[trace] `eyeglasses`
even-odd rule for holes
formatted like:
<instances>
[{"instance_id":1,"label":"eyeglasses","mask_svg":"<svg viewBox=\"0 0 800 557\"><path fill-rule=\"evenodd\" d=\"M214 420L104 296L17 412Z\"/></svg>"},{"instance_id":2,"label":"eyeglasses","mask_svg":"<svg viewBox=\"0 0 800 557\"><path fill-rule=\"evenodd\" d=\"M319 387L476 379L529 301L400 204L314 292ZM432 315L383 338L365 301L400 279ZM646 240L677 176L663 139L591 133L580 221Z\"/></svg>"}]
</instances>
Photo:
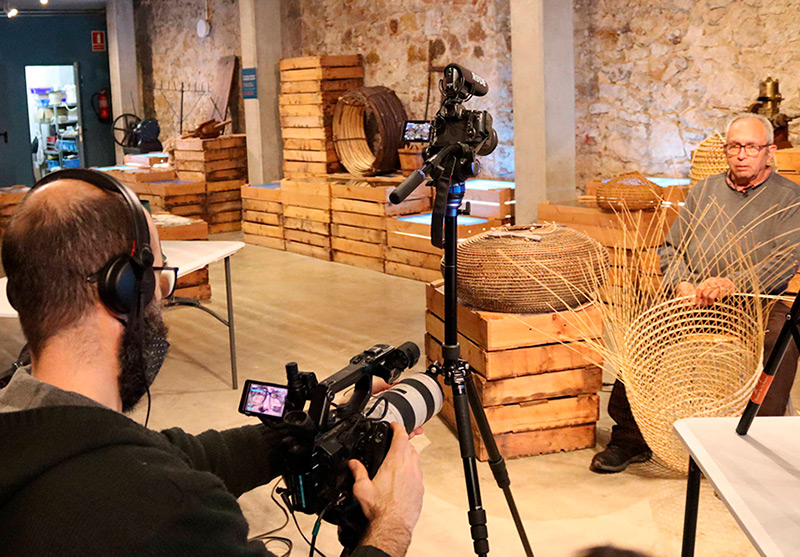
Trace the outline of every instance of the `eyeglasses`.
<instances>
[{"instance_id":1,"label":"eyeglasses","mask_svg":"<svg viewBox=\"0 0 800 557\"><path fill-rule=\"evenodd\" d=\"M726 143L724 146L725 151L728 156L738 156L743 148L747 157L756 157L764 148L769 146L769 144L763 145L752 144Z\"/></svg>"},{"instance_id":2,"label":"eyeglasses","mask_svg":"<svg viewBox=\"0 0 800 557\"><path fill-rule=\"evenodd\" d=\"M164 266L157 267L157 266L152 268L156 275L156 279L159 284L162 296L162 298L170 298L174 293L176 287L178 272L178 267Z\"/></svg>"}]
</instances>

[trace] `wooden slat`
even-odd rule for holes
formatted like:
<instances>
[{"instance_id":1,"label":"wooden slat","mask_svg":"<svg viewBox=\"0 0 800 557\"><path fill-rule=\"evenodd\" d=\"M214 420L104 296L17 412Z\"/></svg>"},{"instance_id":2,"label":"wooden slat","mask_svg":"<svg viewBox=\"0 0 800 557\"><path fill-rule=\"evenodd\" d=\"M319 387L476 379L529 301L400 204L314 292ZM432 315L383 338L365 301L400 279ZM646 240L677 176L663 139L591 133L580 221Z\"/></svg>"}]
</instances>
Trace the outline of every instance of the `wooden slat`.
<instances>
[{"instance_id":1,"label":"wooden slat","mask_svg":"<svg viewBox=\"0 0 800 557\"><path fill-rule=\"evenodd\" d=\"M382 272L384 271L384 263L381 258L377 258L345 252L333 250L332 255L333 262L336 262L358 267L365 268L373 271Z\"/></svg>"},{"instance_id":2,"label":"wooden slat","mask_svg":"<svg viewBox=\"0 0 800 557\"><path fill-rule=\"evenodd\" d=\"M288 217L284 219L284 228L317 234L323 236L330 236L330 224L306 219L290 218Z\"/></svg>"},{"instance_id":3,"label":"wooden slat","mask_svg":"<svg viewBox=\"0 0 800 557\"><path fill-rule=\"evenodd\" d=\"M363 86L363 79L359 78L353 79L321 80L297 81L281 81L281 94L305 93L328 92L336 91L343 92Z\"/></svg>"},{"instance_id":4,"label":"wooden slat","mask_svg":"<svg viewBox=\"0 0 800 557\"><path fill-rule=\"evenodd\" d=\"M301 255L315 257L322 260L331 261L331 249L328 247L322 247L305 243L286 240L286 251L296 253Z\"/></svg>"},{"instance_id":5,"label":"wooden slat","mask_svg":"<svg viewBox=\"0 0 800 557\"><path fill-rule=\"evenodd\" d=\"M235 148L203 150L175 150L173 154L175 161L202 161L207 162L232 159L246 159L247 152L245 147L233 147Z\"/></svg>"},{"instance_id":6,"label":"wooden slat","mask_svg":"<svg viewBox=\"0 0 800 557\"><path fill-rule=\"evenodd\" d=\"M225 232L229 232L240 231L242 228L242 223L240 219L231 222L227 222L215 223L209 224L209 234L216 234Z\"/></svg>"},{"instance_id":7,"label":"wooden slat","mask_svg":"<svg viewBox=\"0 0 800 557\"><path fill-rule=\"evenodd\" d=\"M241 148L246 147L246 134L231 134L229 135L223 135L217 138L211 139L189 138L175 140L175 149L179 151L208 151L222 149Z\"/></svg>"},{"instance_id":8,"label":"wooden slat","mask_svg":"<svg viewBox=\"0 0 800 557\"><path fill-rule=\"evenodd\" d=\"M242 222L242 214L240 210L236 210L234 211L228 211L212 213L206 216L206 220L208 221L210 226L221 223ZM233 230L237 230L241 228L233 228Z\"/></svg>"},{"instance_id":9,"label":"wooden slat","mask_svg":"<svg viewBox=\"0 0 800 557\"><path fill-rule=\"evenodd\" d=\"M441 265L441 255L436 255L432 254L401 249L394 247L387 246L385 252L385 257L388 261L392 261L415 267L418 267L438 271Z\"/></svg>"},{"instance_id":10,"label":"wooden slat","mask_svg":"<svg viewBox=\"0 0 800 557\"><path fill-rule=\"evenodd\" d=\"M377 244L352 240L336 237L331 237L331 247L335 250L343 252L365 256L383 260L384 256L384 246ZM381 264L381 272L384 267Z\"/></svg>"},{"instance_id":11,"label":"wooden slat","mask_svg":"<svg viewBox=\"0 0 800 557\"><path fill-rule=\"evenodd\" d=\"M245 180L236 179L232 180L210 181L206 183L206 189L209 193L222 191L226 191L239 190L245 184Z\"/></svg>"},{"instance_id":12,"label":"wooden slat","mask_svg":"<svg viewBox=\"0 0 800 557\"><path fill-rule=\"evenodd\" d=\"M238 200L224 201L207 204L207 211L212 214L216 212L241 211L242 207L242 202L239 198Z\"/></svg>"},{"instance_id":13,"label":"wooden slat","mask_svg":"<svg viewBox=\"0 0 800 557\"><path fill-rule=\"evenodd\" d=\"M288 150L283 151L283 160L310 162L335 162L339 160L335 150L324 151Z\"/></svg>"},{"instance_id":14,"label":"wooden slat","mask_svg":"<svg viewBox=\"0 0 800 557\"><path fill-rule=\"evenodd\" d=\"M242 216L243 220L249 222L260 224L279 226L282 226L282 215L273 213L268 213L244 210Z\"/></svg>"},{"instance_id":15,"label":"wooden slat","mask_svg":"<svg viewBox=\"0 0 800 557\"><path fill-rule=\"evenodd\" d=\"M284 238L290 241L303 243L326 248L330 248L330 238L329 236L308 232L286 228L284 228Z\"/></svg>"},{"instance_id":16,"label":"wooden slat","mask_svg":"<svg viewBox=\"0 0 800 557\"><path fill-rule=\"evenodd\" d=\"M368 228L385 231L386 227L387 217L375 216L335 211L331 211L332 222L339 224L364 228Z\"/></svg>"},{"instance_id":17,"label":"wooden slat","mask_svg":"<svg viewBox=\"0 0 800 557\"><path fill-rule=\"evenodd\" d=\"M336 92L315 92L311 93L279 94L279 106L291 106L314 105L335 105L342 93Z\"/></svg>"},{"instance_id":18,"label":"wooden slat","mask_svg":"<svg viewBox=\"0 0 800 557\"><path fill-rule=\"evenodd\" d=\"M278 238L284 238L283 227L260 224L246 221L242 223L242 229L245 234Z\"/></svg>"},{"instance_id":19,"label":"wooden slat","mask_svg":"<svg viewBox=\"0 0 800 557\"><path fill-rule=\"evenodd\" d=\"M352 55L333 55L311 56L282 59L279 64L280 71L299 69L312 68L333 67L362 66L362 57L359 53Z\"/></svg>"},{"instance_id":20,"label":"wooden slat","mask_svg":"<svg viewBox=\"0 0 800 557\"><path fill-rule=\"evenodd\" d=\"M280 121L282 129L289 128L312 128L329 127L332 125L333 117L332 113L327 115L305 116L284 116L280 117Z\"/></svg>"},{"instance_id":21,"label":"wooden slat","mask_svg":"<svg viewBox=\"0 0 800 557\"><path fill-rule=\"evenodd\" d=\"M283 207L281 203L277 202L255 199L244 198L242 201L243 210L249 210L266 213L283 214Z\"/></svg>"},{"instance_id":22,"label":"wooden slat","mask_svg":"<svg viewBox=\"0 0 800 557\"><path fill-rule=\"evenodd\" d=\"M425 282L429 282L441 279L442 274L438 271L405 265L404 264L391 261L385 261L385 273L402 277Z\"/></svg>"},{"instance_id":23,"label":"wooden slat","mask_svg":"<svg viewBox=\"0 0 800 557\"><path fill-rule=\"evenodd\" d=\"M419 213L430 209L430 200L426 196L425 198L409 199L400 204L395 205L391 203L364 201L341 198L334 198L330 207L334 210L382 216L393 216Z\"/></svg>"},{"instance_id":24,"label":"wooden slat","mask_svg":"<svg viewBox=\"0 0 800 557\"><path fill-rule=\"evenodd\" d=\"M255 235L244 233L243 236L246 243L277 250L285 250L285 242L283 238L278 238Z\"/></svg>"},{"instance_id":25,"label":"wooden slat","mask_svg":"<svg viewBox=\"0 0 800 557\"><path fill-rule=\"evenodd\" d=\"M283 143L284 149L289 150L332 151L336 152L333 142L330 138L330 134L327 139L323 138L316 139L310 138L292 138L283 133Z\"/></svg>"},{"instance_id":26,"label":"wooden slat","mask_svg":"<svg viewBox=\"0 0 800 557\"><path fill-rule=\"evenodd\" d=\"M209 173L222 170L241 169L246 168L247 164L246 159L219 159L221 160L209 161L176 160L175 164L177 171L188 171Z\"/></svg>"},{"instance_id":27,"label":"wooden slat","mask_svg":"<svg viewBox=\"0 0 800 557\"><path fill-rule=\"evenodd\" d=\"M280 188L263 188L248 186L241 186L240 190L242 198L266 200L264 201L280 202Z\"/></svg>"},{"instance_id":28,"label":"wooden slat","mask_svg":"<svg viewBox=\"0 0 800 557\"><path fill-rule=\"evenodd\" d=\"M208 265L198 270L178 278L176 284L177 289L207 283L209 282L209 276Z\"/></svg>"},{"instance_id":29,"label":"wooden slat","mask_svg":"<svg viewBox=\"0 0 800 557\"><path fill-rule=\"evenodd\" d=\"M331 236L338 237L365 242L386 245L386 232L382 230L373 229L350 226L335 223L331 225Z\"/></svg>"},{"instance_id":30,"label":"wooden slat","mask_svg":"<svg viewBox=\"0 0 800 557\"><path fill-rule=\"evenodd\" d=\"M287 161L283 161L282 165L285 172L295 172L311 174L324 174L340 167L338 162L329 163L321 162L309 162Z\"/></svg>"},{"instance_id":31,"label":"wooden slat","mask_svg":"<svg viewBox=\"0 0 800 557\"><path fill-rule=\"evenodd\" d=\"M298 82L322 80L340 80L363 79L364 75L364 68L361 66L345 66L341 67L322 67L302 69L293 69L281 70L280 75L281 82Z\"/></svg>"},{"instance_id":32,"label":"wooden slat","mask_svg":"<svg viewBox=\"0 0 800 557\"><path fill-rule=\"evenodd\" d=\"M199 300L207 300L211 298L211 288L210 284L203 284L184 288L176 289L175 292L175 296L179 297L196 299Z\"/></svg>"},{"instance_id":33,"label":"wooden slat","mask_svg":"<svg viewBox=\"0 0 800 557\"><path fill-rule=\"evenodd\" d=\"M327 210L293 206L283 206L284 218L295 218L312 220L320 222L331 223L331 212Z\"/></svg>"},{"instance_id":34,"label":"wooden slat","mask_svg":"<svg viewBox=\"0 0 800 557\"><path fill-rule=\"evenodd\" d=\"M232 201L241 201L241 189L233 189L235 190L222 191L209 193L207 196L207 202L210 204Z\"/></svg>"}]
</instances>

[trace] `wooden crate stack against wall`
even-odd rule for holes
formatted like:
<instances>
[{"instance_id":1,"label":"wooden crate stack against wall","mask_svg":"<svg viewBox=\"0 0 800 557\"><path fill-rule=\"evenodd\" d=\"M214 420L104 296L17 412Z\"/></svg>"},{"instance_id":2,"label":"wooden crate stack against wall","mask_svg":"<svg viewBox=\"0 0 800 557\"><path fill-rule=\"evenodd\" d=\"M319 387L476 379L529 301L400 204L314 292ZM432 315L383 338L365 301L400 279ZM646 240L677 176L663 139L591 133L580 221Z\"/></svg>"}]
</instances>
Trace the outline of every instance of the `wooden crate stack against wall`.
<instances>
[{"instance_id":1,"label":"wooden crate stack against wall","mask_svg":"<svg viewBox=\"0 0 800 557\"><path fill-rule=\"evenodd\" d=\"M417 188L402 204L394 205L389 202L389 195L402 180L401 177L378 177L367 179L350 179L342 177L330 178L331 200L331 238L332 256L334 261L383 272L387 240L386 224L389 217L417 213L430 209L430 200L428 188Z\"/></svg>"},{"instance_id":2,"label":"wooden crate stack against wall","mask_svg":"<svg viewBox=\"0 0 800 557\"><path fill-rule=\"evenodd\" d=\"M149 202L151 206L151 211L155 212L161 210L166 211L174 215L198 219L202 219L205 213L206 197L205 184L201 182L194 182L178 180L168 180L155 182L125 182L141 199Z\"/></svg>"},{"instance_id":3,"label":"wooden crate stack against wall","mask_svg":"<svg viewBox=\"0 0 800 557\"><path fill-rule=\"evenodd\" d=\"M177 172L179 179L206 183L206 202L204 218L209 225L209 233L213 234L223 232L241 230L242 215L241 188L246 182L247 172L246 136L242 134L233 134L211 139L188 138L176 140L174 155Z\"/></svg>"},{"instance_id":4,"label":"wooden crate stack against wall","mask_svg":"<svg viewBox=\"0 0 800 557\"><path fill-rule=\"evenodd\" d=\"M266 184L242 186L241 191L243 210L243 218L242 229L244 233L244 242L274 249L285 250L283 218L283 206L281 200L280 182L274 182Z\"/></svg>"},{"instance_id":5,"label":"wooden crate stack against wall","mask_svg":"<svg viewBox=\"0 0 800 557\"><path fill-rule=\"evenodd\" d=\"M284 176L288 178L335 172L342 170L333 145L332 122L334 108L340 95L345 92L363 86L364 70L361 55L344 55L340 56L315 56L285 59L280 62L281 93L279 97L279 107L283 140Z\"/></svg>"},{"instance_id":6,"label":"wooden crate stack against wall","mask_svg":"<svg viewBox=\"0 0 800 557\"><path fill-rule=\"evenodd\" d=\"M330 186L326 177L310 178L286 179L281 181L280 191L284 214L283 222L286 251L314 257L327 261L331 261L331 240L330 236L331 208Z\"/></svg>"},{"instance_id":7,"label":"wooden crate stack against wall","mask_svg":"<svg viewBox=\"0 0 800 557\"><path fill-rule=\"evenodd\" d=\"M441 279L440 267L443 250L435 247L431 244L431 213L387 218L387 240L385 272L397 276L428 282ZM496 223L487 219L466 216L458 218L458 238L462 240L494 227Z\"/></svg>"},{"instance_id":8,"label":"wooden crate stack against wall","mask_svg":"<svg viewBox=\"0 0 800 557\"><path fill-rule=\"evenodd\" d=\"M208 226L206 222L197 218L190 218L179 216L169 213L163 213L153 212L152 216L162 241L208 240ZM204 300L211 299L211 290L208 265L198 270L178 278L176 285L175 296Z\"/></svg>"},{"instance_id":9,"label":"wooden crate stack against wall","mask_svg":"<svg viewBox=\"0 0 800 557\"><path fill-rule=\"evenodd\" d=\"M599 395L602 385L602 371L597 365L603 356L585 340L600 337L602 333L602 315L598 309L590 306L580 311L580 317L568 312L537 314L506 314L474 310L458 304L459 341L462 356L474 370L473 378L501 454L506 458L518 457L581 449L594 446L596 421L599 417ZM441 343L444 333L444 301L442 281L426 286L427 309L426 316L426 353L428 361L441 360ZM452 389L445 385L445 403L440 415L451 428L455 430L455 418L452 403ZM487 461L488 454L473 421L472 428L477 457Z\"/></svg>"},{"instance_id":10,"label":"wooden crate stack against wall","mask_svg":"<svg viewBox=\"0 0 800 557\"><path fill-rule=\"evenodd\" d=\"M470 215L494 220L498 224L513 224L515 215L515 183L496 180L476 179L470 179L465 182L465 191L463 203L470 202Z\"/></svg>"},{"instance_id":11,"label":"wooden crate stack against wall","mask_svg":"<svg viewBox=\"0 0 800 557\"><path fill-rule=\"evenodd\" d=\"M0 187L0 238L2 238L6 227L17 206L23 199L28 192L29 188L25 186L11 186L7 187Z\"/></svg>"}]
</instances>

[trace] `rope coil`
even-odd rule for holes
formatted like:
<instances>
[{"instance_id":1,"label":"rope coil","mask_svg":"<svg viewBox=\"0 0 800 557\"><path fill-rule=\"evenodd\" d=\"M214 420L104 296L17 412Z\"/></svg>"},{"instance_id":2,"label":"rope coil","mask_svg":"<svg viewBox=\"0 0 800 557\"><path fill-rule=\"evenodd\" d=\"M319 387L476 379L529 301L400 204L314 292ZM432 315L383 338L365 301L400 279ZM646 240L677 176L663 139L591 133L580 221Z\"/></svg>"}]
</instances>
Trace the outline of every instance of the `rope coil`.
<instances>
[{"instance_id":1,"label":"rope coil","mask_svg":"<svg viewBox=\"0 0 800 557\"><path fill-rule=\"evenodd\" d=\"M399 166L398 149L403 145L402 132L407 116L402 104L396 94L387 87L377 86L375 87L362 87L349 91L340 97L335 108L333 120L333 136L335 150L340 161L349 173L358 176L367 176L394 172ZM372 138L367 137L367 121L373 117L377 128Z\"/></svg>"}]
</instances>

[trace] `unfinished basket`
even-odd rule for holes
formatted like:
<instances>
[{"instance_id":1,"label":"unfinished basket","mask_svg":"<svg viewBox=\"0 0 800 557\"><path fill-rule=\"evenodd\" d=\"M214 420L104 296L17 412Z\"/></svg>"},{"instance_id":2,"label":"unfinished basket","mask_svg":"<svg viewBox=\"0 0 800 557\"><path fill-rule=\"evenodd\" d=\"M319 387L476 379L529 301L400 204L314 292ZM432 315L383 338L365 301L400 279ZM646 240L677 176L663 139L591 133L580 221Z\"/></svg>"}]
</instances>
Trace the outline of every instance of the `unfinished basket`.
<instances>
[{"instance_id":1,"label":"unfinished basket","mask_svg":"<svg viewBox=\"0 0 800 557\"><path fill-rule=\"evenodd\" d=\"M658 192L658 185L648 180L641 174L636 172L621 175L599 184L596 193L597 204L600 208L617 211L622 210L653 210L659 206L661 201Z\"/></svg>"},{"instance_id":2,"label":"unfinished basket","mask_svg":"<svg viewBox=\"0 0 800 557\"><path fill-rule=\"evenodd\" d=\"M725 140L720 133L717 132L703 141L695 150L692 157L690 176L690 186L694 185L698 182L710 176L728 171L728 167L727 158L724 151Z\"/></svg>"},{"instance_id":3,"label":"unfinished basket","mask_svg":"<svg viewBox=\"0 0 800 557\"><path fill-rule=\"evenodd\" d=\"M465 305L488 311L523 313L537 313L559 311L585 303L601 284L609 265L609 253L604 247L581 232L563 226L548 223L531 225L505 226L487 231L467 239L458 246L458 296Z\"/></svg>"},{"instance_id":4,"label":"unfinished basket","mask_svg":"<svg viewBox=\"0 0 800 557\"><path fill-rule=\"evenodd\" d=\"M656 458L671 468L682 471L687 470L688 454L673 430L673 424L681 418L707 416L732 416L740 414L750 395L760 372L763 332L761 303L756 297L734 295L707 308L701 308L685 298L671 299L652 307L632 323L625 336L620 378L624 382L635 420Z\"/></svg>"}]
</instances>

